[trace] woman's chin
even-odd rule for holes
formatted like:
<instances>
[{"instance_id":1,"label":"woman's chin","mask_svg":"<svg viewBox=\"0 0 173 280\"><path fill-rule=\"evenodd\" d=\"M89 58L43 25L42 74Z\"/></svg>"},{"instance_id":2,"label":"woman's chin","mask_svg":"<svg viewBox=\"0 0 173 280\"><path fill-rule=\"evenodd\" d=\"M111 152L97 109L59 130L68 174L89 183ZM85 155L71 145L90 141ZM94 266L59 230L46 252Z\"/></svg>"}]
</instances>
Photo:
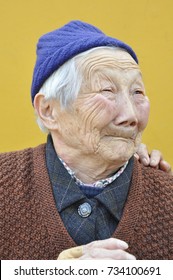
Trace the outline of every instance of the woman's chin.
<instances>
[{"instance_id":1,"label":"woman's chin","mask_svg":"<svg viewBox=\"0 0 173 280\"><path fill-rule=\"evenodd\" d=\"M114 141L115 142L110 141L107 145L100 146L100 150L102 157L110 161L113 161L121 163L121 165L123 164L132 157L136 150L136 145L134 141L132 140L122 139L124 140Z\"/></svg>"}]
</instances>

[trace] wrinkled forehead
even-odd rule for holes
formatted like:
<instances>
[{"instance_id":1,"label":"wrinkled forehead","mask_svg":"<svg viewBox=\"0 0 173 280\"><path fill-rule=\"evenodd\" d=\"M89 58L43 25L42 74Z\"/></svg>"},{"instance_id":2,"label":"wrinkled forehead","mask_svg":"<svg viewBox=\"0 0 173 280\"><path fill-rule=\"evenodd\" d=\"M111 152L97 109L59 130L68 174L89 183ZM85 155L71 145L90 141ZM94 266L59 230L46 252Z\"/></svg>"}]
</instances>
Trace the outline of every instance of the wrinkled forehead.
<instances>
[{"instance_id":1,"label":"wrinkled forehead","mask_svg":"<svg viewBox=\"0 0 173 280\"><path fill-rule=\"evenodd\" d=\"M85 76L90 76L95 72L101 71L106 68L111 70L116 69L123 70L126 72L132 70L136 70L136 72L141 74L141 72L139 66L129 53L122 49L118 48L97 48L87 54L86 56L80 57L77 60L78 65Z\"/></svg>"}]
</instances>

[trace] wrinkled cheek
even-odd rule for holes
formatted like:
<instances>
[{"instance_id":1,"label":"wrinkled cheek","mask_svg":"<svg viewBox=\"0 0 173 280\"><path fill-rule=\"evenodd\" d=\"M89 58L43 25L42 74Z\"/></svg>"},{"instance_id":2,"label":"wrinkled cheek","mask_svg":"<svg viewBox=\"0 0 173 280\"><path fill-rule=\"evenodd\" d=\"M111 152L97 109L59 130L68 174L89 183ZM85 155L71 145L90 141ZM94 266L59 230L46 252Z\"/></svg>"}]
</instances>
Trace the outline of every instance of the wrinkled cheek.
<instances>
[{"instance_id":1,"label":"wrinkled cheek","mask_svg":"<svg viewBox=\"0 0 173 280\"><path fill-rule=\"evenodd\" d=\"M140 126L139 125L139 130L142 131L145 129L148 123L150 110L150 104L148 100L146 103L140 106L139 106L138 110L139 108L139 112L138 116L139 116L138 118Z\"/></svg>"},{"instance_id":2,"label":"wrinkled cheek","mask_svg":"<svg viewBox=\"0 0 173 280\"><path fill-rule=\"evenodd\" d=\"M80 108L81 112L81 118L79 119L83 120L85 127L89 127L89 129L96 128L100 129L104 127L105 125L109 124L112 119L115 118L115 114L116 108L114 102L111 101L106 98L102 95L100 94L98 94L96 95L83 105L82 104Z\"/></svg>"},{"instance_id":3,"label":"wrinkled cheek","mask_svg":"<svg viewBox=\"0 0 173 280\"><path fill-rule=\"evenodd\" d=\"M77 135L77 139L76 143L73 142L78 149L79 150L80 150L85 154L91 154L96 153L97 149L98 150L100 139L100 131L95 128L92 129L86 133L86 131L84 130L80 130L80 131Z\"/></svg>"},{"instance_id":4,"label":"wrinkled cheek","mask_svg":"<svg viewBox=\"0 0 173 280\"><path fill-rule=\"evenodd\" d=\"M107 126L112 122L112 120L116 118L118 114L117 108L113 102L107 101L109 102L106 102L102 103L102 107L97 116L95 119L96 121L96 125L99 130L100 128L100 131Z\"/></svg>"}]
</instances>

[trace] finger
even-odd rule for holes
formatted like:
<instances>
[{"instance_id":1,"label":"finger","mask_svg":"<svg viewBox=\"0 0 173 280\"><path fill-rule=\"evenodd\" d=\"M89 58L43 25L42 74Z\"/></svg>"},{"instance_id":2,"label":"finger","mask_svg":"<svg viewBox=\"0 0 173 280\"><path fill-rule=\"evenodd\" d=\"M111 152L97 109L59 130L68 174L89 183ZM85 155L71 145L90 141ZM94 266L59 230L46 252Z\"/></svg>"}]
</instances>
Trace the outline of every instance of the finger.
<instances>
[{"instance_id":1,"label":"finger","mask_svg":"<svg viewBox=\"0 0 173 280\"><path fill-rule=\"evenodd\" d=\"M172 174L171 167L169 163L164 160L161 160L159 166L159 167L161 170L166 172Z\"/></svg>"},{"instance_id":2,"label":"finger","mask_svg":"<svg viewBox=\"0 0 173 280\"><path fill-rule=\"evenodd\" d=\"M139 160L139 156L136 152L134 155L137 160Z\"/></svg>"},{"instance_id":3,"label":"finger","mask_svg":"<svg viewBox=\"0 0 173 280\"><path fill-rule=\"evenodd\" d=\"M125 242L119 239L113 238L109 238L109 239L94 241L83 246L83 251L84 253L88 250L101 249L105 248L104 249L112 250L117 249L122 249L124 250L128 248L128 244Z\"/></svg>"},{"instance_id":4,"label":"finger","mask_svg":"<svg viewBox=\"0 0 173 280\"><path fill-rule=\"evenodd\" d=\"M147 146L145 144L141 143L138 148L137 153L139 157L139 161L146 166L148 166L150 161L149 156L148 149L147 151Z\"/></svg>"},{"instance_id":5,"label":"finger","mask_svg":"<svg viewBox=\"0 0 173 280\"><path fill-rule=\"evenodd\" d=\"M93 250L89 250L79 259L108 259L125 260L134 260L136 259L135 256L134 256L123 250L118 249L112 250L96 248Z\"/></svg>"},{"instance_id":6,"label":"finger","mask_svg":"<svg viewBox=\"0 0 173 280\"><path fill-rule=\"evenodd\" d=\"M160 151L156 150L152 150L151 154L150 155L150 166L152 167L156 167L154 168L159 167L159 164L162 159L162 155Z\"/></svg>"},{"instance_id":7,"label":"finger","mask_svg":"<svg viewBox=\"0 0 173 280\"><path fill-rule=\"evenodd\" d=\"M83 252L83 246L78 246L68 249L62 251L59 255L57 259L60 260L75 259L76 259L82 256Z\"/></svg>"}]
</instances>

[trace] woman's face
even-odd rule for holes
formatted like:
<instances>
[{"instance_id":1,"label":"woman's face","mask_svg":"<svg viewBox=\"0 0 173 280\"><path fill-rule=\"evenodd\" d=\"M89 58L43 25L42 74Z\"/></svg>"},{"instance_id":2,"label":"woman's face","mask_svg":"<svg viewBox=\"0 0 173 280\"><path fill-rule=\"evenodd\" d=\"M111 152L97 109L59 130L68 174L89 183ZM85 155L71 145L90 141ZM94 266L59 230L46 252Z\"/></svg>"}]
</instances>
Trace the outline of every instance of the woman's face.
<instances>
[{"instance_id":1,"label":"woman's face","mask_svg":"<svg viewBox=\"0 0 173 280\"><path fill-rule=\"evenodd\" d=\"M57 118L56 120L58 125L57 136L65 145L74 149L78 149L80 153L87 154L98 155L107 161L123 162L127 160L134 154L141 139L141 134L147 125L149 113L149 101L145 94L145 91L139 66L129 54L123 50L119 49L111 49L109 50L101 49L96 50L81 61L78 62L82 70L83 80L80 92L70 111L60 111L58 105L57 110Z\"/></svg>"}]
</instances>

